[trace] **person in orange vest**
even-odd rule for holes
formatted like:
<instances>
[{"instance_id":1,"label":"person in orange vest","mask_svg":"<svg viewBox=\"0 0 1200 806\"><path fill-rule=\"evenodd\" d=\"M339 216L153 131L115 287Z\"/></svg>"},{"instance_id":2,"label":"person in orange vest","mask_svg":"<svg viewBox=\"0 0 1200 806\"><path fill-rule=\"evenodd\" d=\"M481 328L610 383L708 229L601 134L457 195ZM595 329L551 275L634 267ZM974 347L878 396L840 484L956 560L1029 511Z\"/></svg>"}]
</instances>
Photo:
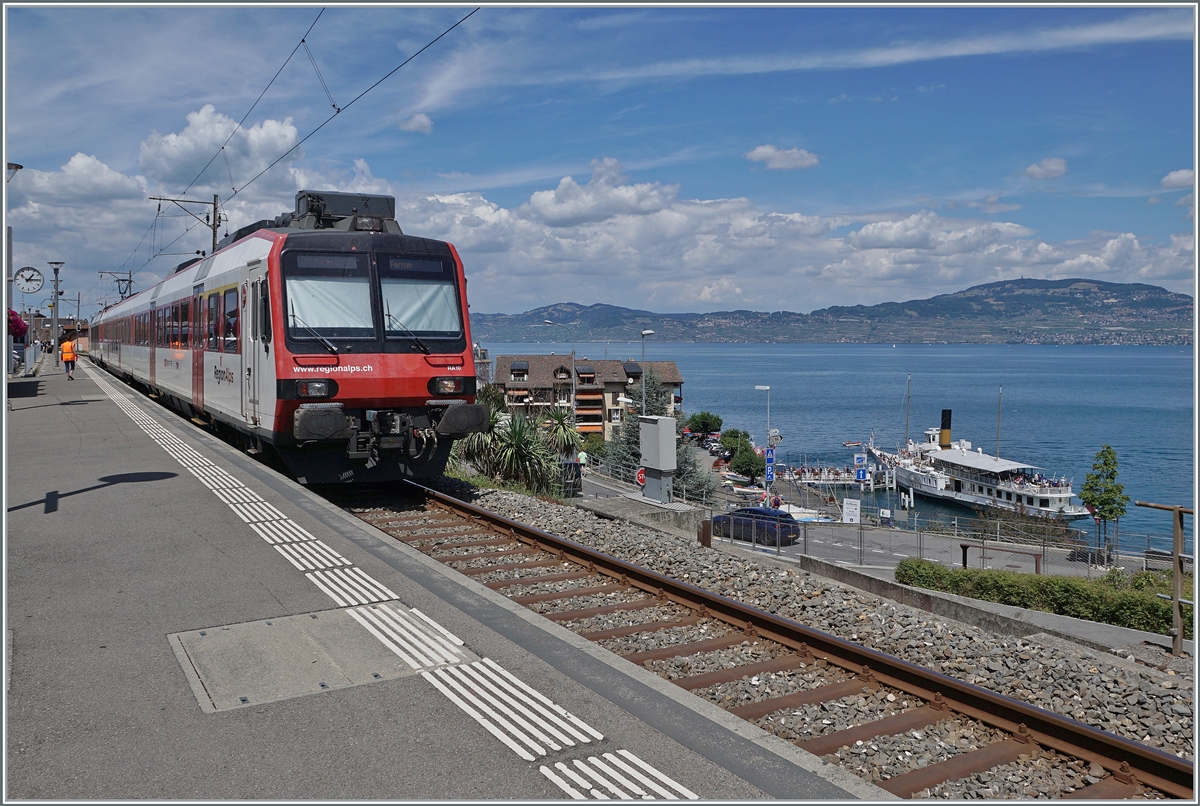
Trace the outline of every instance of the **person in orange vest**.
<instances>
[{"instance_id":1,"label":"person in orange vest","mask_svg":"<svg viewBox=\"0 0 1200 806\"><path fill-rule=\"evenodd\" d=\"M61 346L62 359L68 380L74 380L73 374L77 359L75 337L75 333L70 333Z\"/></svg>"}]
</instances>

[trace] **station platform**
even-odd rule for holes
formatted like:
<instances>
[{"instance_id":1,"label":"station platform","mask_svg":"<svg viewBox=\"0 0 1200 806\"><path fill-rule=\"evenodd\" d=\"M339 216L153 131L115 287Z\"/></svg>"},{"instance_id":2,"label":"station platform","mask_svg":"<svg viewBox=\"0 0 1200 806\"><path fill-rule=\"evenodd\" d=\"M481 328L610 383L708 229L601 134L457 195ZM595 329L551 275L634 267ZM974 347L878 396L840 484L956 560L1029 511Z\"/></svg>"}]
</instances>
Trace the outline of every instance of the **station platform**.
<instances>
[{"instance_id":1,"label":"station platform","mask_svg":"<svg viewBox=\"0 0 1200 806\"><path fill-rule=\"evenodd\" d=\"M723 800L873 800L894 798L586 641L359 521L129 388L84 359L71 381L54 369L8 382L6 419L5 646L7 800L157 799L378 800L614 799Z\"/></svg>"}]
</instances>

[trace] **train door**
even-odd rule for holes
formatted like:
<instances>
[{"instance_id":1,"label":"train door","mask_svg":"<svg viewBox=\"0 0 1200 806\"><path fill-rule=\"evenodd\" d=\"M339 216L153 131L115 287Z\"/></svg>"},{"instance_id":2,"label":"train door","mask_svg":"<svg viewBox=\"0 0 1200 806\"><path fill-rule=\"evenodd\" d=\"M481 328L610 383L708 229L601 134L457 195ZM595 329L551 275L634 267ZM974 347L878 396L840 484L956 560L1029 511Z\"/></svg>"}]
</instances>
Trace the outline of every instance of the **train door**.
<instances>
[{"instance_id":1,"label":"train door","mask_svg":"<svg viewBox=\"0 0 1200 806\"><path fill-rule=\"evenodd\" d=\"M206 329L203 308L203 284L194 286L190 316L189 335L189 342L183 345L185 349L190 349L192 358L192 405L198 412L204 410L204 358Z\"/></svg>"},{"instance_id":2,"label":"train door","mask_svg":"<svg viewBox=\"0 0 1200 806\"><path fill-rule=\"evenodd\" d=\"M264 335L263 303L266 285L264 268L261 262L250 267L247 300L244 312L243 324L244 344L244 414L249 425L256 428L262 425L263 401L271 401L274 396L264 386L274 375L265 371L267 362Z\"/></svg>"},{"instance_id":3,"label":"train door","mask_svg":"<svg viewBox=\"0 0 1200 806\"><path fill-rule=\"evenodd\" d=\"M158 335L158 312L152 303L149 312L148 340L149 346L149 370L148 374L150 388L156 387L156 369L157 359L156 350Z\"/></svg>"}]
</instances>

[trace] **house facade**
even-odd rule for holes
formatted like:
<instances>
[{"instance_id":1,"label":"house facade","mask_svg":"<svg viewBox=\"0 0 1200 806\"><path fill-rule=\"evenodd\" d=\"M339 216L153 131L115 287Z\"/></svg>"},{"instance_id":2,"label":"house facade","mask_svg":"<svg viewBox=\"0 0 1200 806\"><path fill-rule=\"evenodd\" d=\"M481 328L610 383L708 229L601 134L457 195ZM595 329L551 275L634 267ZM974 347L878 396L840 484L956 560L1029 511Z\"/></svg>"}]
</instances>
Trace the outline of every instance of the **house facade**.
<instances>
[{"instance_id":1,"label":"house facade","mask_svg":"<svg viewBox=\"0 0 1200 806\"><path fill-rule=\"evenodd\" d=\"M572 399L572 359L569 355L508 355L495 357L493 383L504 391L506 403L510 410L524 409L528 414L553 406L573 408L578 431L582 434L601 433L607 441L612 438L612 429L625 415L628 406L618 400L627 396L642 380L642 363L634 360L593 360L576 356L574 363L574 399ZM675 413L681 412L683 380L675 361L647 361L646 365L657 375L664 390L672 392Z\"/></svg>"}]
</instances>

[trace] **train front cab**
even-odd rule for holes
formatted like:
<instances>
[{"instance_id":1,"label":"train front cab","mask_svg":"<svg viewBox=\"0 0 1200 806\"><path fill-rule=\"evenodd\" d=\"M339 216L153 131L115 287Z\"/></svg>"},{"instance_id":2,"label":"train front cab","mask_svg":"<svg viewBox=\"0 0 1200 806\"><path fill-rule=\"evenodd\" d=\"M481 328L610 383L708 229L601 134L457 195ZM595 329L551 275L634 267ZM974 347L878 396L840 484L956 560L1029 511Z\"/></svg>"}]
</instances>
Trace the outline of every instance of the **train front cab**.
<instances>
[{"instance_id":1,"label":"train front cab","mask_svg":"<svg viewBox=\"0 0 1200 806\"><path fill-rule=\"evenodd\" d=\"M481 429L487 422L487 407L475 404L475 371L466 312L465 282L460 258L449 244L406 236L366 233L356 237L319 231L290 234L269 275L250 282L252 316L269 341L247 339L247 372L262 379L252 402L260 411L268 393L275 402L271 442L297 479L308 484L367 482L436 477L443 472L454 439ZM273 355L274 389L264 388L268 375L255 367L265 355Z\"/></svg>"}]
</instances>

